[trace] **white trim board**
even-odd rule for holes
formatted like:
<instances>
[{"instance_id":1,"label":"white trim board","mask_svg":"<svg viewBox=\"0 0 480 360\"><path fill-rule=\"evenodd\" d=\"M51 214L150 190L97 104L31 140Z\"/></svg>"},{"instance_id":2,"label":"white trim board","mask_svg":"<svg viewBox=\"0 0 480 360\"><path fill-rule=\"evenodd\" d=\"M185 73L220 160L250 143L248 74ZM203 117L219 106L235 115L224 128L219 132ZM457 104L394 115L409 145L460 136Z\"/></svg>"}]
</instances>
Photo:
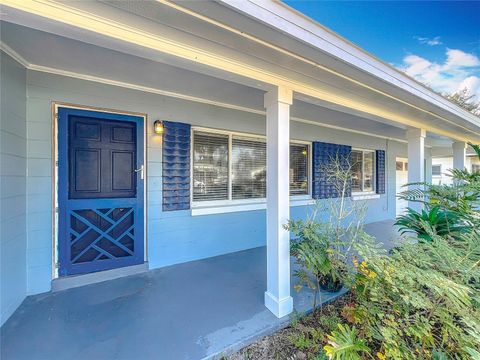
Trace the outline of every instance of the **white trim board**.
<instances>
[{"instance_id":1,"label":"white trim board","mask_svg":"<svg viewBox=\"0 0 480 360\"><path fill-rule=\"evenodd\" d=\"M84 74L33 64L30 63L9 47L5 43L0 41L0 49L17 60L29 70L67 77L110 85L139 91L156 94L170 97L204 104L261 115L265 115L266 111L227 103L179 93L130 83ZM404 139L376 134L370 132L346 128L329 124L320 123L316 121L297 117L291 117L291 121L328 128L341 131L399 142L402 143L409 143ZM428 145L425 147L432 147Z\"/></svg>"},{"instance_id":2,"label":"white trim board","mask_svg":"<svg viewBox=\"0 0 480 360\"><path fill-rule=\"evenodd\" d=\"M287 32L289 36L309 44L317 49L324 51L337 58L360 69L364 72L375 76L385 83L392 84L413 94L458 116L469 117L469 120L478 123L477 119L473 115L432 91L414 79L408 76L359 47L286 4L274 1L270 2L264 1L263 2L247 0L241 2L233 0L218 0L236 11L248 14L257 20L261 21L282 32ZM376 89L373 90L388 97L395 98ZM395 99L415 108L417 107L399 99ZM335 71L327 69L340 76L345 77ZM166 4L167 1L156 0ZM429 111L422 109L425 113Z\"/></svg>"},{"instance_id":3,"label":"white trim board","mask_svg":"<svg viewBox=\"0 0 480 360\"><path fill-rule=\"evenodd\" d=\"M191 208L191 216L197 216L219 214L238 212L252 211L259 210L266 210L267 207L266 200L254 203L246 203L235 205L219 206L203 207ZM290 207L304 206L315 205L315 200L311 198L310 199L298 200L290 199Z\"/></svg>"},{"instance_id":4,"label":"white trim board","mask_svg":"<svg viewBox=\"0 0 480 360\"><path fill-rule=\"evenodd\" d=\"M123 267L102 271L66 277L60 277L52 280L52 292L56 292L92 284L111 280L146 272L149 270L148 261L142 264Z\"/></svg>"},{"instance_id":5,"label":"white trim board","mask_svg":"<svg viewBox=\"0 0 480 360\"><path fill-rule=\"evenodd\" d=\"M163 34L149 32L137 26L119 22L96 13L79 9L75 7L47 0L36 2L32 0L3 0L5 6L13 10L9 15L9 21L16 22L22 22L21 14L27 14L47 31L53 26L48 22L61 23L69 27L74 32L77 39L81 40L85 35L82 29L87 31L91 34L99 34L113 40L122 42L126 47L137 46L173 56L218 70L226 71L246 79L251 79L275 86L286 87L296 92L334 104L405 125L417 128L427 128L436 133L461 141L476 141L477 131L464 126L456 120L451 120L425 109L430 115L454 126L457 130L445 130L441 125L437 126L428 123L416 116L404 115L393 112L389 109L382 109L342 95L329 92L301 80L296 80L279 73L246 63L240 60L211 49L209 50L201 48L196 44L190 44L167 37ZM464 115L461 119L471 124L478 126L478 121ZM261 21L259 13L253 17Z\"/></svg>"}]
</instances>

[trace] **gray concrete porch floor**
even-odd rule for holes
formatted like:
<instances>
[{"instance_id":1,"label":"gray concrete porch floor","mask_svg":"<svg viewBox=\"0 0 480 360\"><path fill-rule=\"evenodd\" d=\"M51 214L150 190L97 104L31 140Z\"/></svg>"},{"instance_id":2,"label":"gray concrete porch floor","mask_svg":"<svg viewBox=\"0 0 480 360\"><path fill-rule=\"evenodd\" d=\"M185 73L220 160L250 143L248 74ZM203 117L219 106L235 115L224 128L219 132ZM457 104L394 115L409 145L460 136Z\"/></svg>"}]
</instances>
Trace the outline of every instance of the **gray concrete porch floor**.
<instances>
[{"instance_id":1,"label":"gray concrete porch floor","mask_svg":"<svg viewBox=\"0 0 480 360\"><path fill-rule=\"evenodd\" d=\"M219 357L222 353L237 350L261 336L271 333L288 324L288 317L278 319L265 308L263 299L266 286L266 248L262 247L202 260L181 264L126 277L58 292L29 296L0 330L1 360L34 359L161 359L174 360ZM385 241L389 249L396 236L391 220L367 225L367 231ZM295 309L301 313L311 310L312 294L307 291L297 293L292 289ZM339 295L325 293L322 300L327 301ZM296 278L291 278L293 287Z\"/></svg>"}]
</instances>

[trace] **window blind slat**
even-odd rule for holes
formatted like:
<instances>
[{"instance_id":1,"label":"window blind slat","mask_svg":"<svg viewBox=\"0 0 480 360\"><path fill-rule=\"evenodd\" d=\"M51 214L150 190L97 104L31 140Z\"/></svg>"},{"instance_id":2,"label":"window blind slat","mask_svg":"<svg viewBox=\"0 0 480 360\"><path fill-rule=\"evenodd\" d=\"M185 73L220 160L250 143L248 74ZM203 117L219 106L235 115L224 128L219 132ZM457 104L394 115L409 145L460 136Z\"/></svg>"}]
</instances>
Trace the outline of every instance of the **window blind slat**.
<instances>
[{"instance_id":1,"label":"window blind slat","mask_svg":"<svg viewBox=\"0 0 480 360\"><path fill-rule=\"evenodd\" d=\"M308 185L308 145L295 144L291 144L290 147L290 194L293 195L304 195L309 193Z\"/></svg>"},{"instance_id":2,"label":"window blind slat","mask_svg":"<svg viewBox=\"0 0 480 360\"><path fill-rule=\"evenodd\" d=\"M236 134L225 134L195 130L193 134L193 201L210 201L266 198L266 171L267 155L265 139ZM309 194L308 164L309 154L309 146L302 144L290 144L290 170L289 174L290 186L290 195L296 195ZM229 199L229 187L231 187L231 196ZM231 153L228 152L231 146Z\"/></svg>"},{"instance_id":3,"label":"window blind slat","mask_svg":"<svg viewBox=\"0 0 480 360\"><path fill-rule=\"evenodd\" d=\"M194 151L193 155L194 159L193 172L193 201L218 200L228 200L228 158L229 138L227 135L206 133L202 132L194 132Z\"/></svg>"},{"instance_id":4,"label":"window blind slat","mask_svg":"<svg viewBox=\"0 0 480 360\"><path fill-rule=\"evenodd\" d=\"M363 164L363 154L361 151L353 150L352 149L351 156L352 178L352 192L359 192L363 191L363 174L362 170Z\"/></svg>"},{"instance_id":5,"label":"window blind slat","mask_svg":"<svg viewBox=\"0 0 480 360\"><path fill-rule=\"evenodd\" d=\"M352 192L370 192L374 191L375 169L375 151L371 150L352 150L351 156L352 168Z\"/></svg>"},{"instance_id":6,"label":"window blind slat","mask_svg":"<svg viewBox=\"0 0 480 360\"><path fill-rule=\"evenodd\" d=\"M232 199L266 198L266 145L265 141L255 139L255 140L242 137L233 136L232 141Z\"/></svg>"},{"instance_id":7,"label":"window blind slat","mask_svg":"<svg viewBox=\"0 0 480 360\"><path fill-rule=\"evenodd\" d=\"M373 181L374 179L374 153L373 151L371 152L364 152L364 186L363 191L373 191L374 187Z\"/></svg>"}]
</instances>

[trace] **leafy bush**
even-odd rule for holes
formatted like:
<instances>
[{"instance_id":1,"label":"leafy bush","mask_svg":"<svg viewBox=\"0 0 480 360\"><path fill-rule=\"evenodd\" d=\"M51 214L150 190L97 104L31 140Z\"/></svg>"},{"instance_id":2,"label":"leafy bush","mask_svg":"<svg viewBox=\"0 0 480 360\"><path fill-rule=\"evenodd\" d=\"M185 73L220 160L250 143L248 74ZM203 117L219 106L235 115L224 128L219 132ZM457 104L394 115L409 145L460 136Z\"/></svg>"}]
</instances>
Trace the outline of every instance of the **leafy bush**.
<instances>
[{"instance_id":1,"label":"leafy bush","mask_svg":"<svg viewBox=\"0 0 480 360\"><path fill-rule=\"evenodd\" d=\"M420 213L411 209L397 220L401 233L413 233L419 241L401 244L387 256L366 242L356 243L355 247L363 261L353 260L354 277L350 285L350 292L353 299L341 312L344 319L355 327L351 328L339 324L340 331L333 331L328 338L330 343L324 347L330 359L360 359L373 357L368 349L379 359L480 359L480 218L479 213L480 201L480 172L470 173L465 170L452 170L453 184L449 186L420 183L414 190L407 190L401 195L405 200L421 202L424 208ZM473 147L480 156L480 147ZM354 344L358 344L358 351L354 351Z\"/></svg>"},{"instance_id":2,"label":"leafy bush","mask_svg":"<svg viewBox=\"0 0 480 360\"><path fill-rule=\"evenodd\" d=\"M375 344L387 358L398 359L417 359L432 358L433 351L445 353L449 358L468 358L468 350L477 348L480 344L480 299L478 291L480 276L479 259L480 239L476 234L464 236L461 242L449 237L441 237L430 231L431 241L414 244L405 244L389 256L364 256L366 266L359 270L356 283L352 290L356 298L356 304L352 310L357 316L353 317L354 321L362 330L362 335L371 343Z\"/></svg>"},{"instance_id":3,"label":"leafy bush","mask_svg":"<svg viewBox=\"0 0 480 360\"><path fill-rule=\"evenodd\" d=\"M285 226L292 234L294 238L291 243L291 253L296 259L299 269L294 271L294 275L299 279L299 283L296 287L297 291L306 286L314 292L313 308L317 307L317 297L321 296L320 288L335 292L340 290L348 275L348 264L352 259L355 244L367 238L363 228L365 209L365 202L354 201L349 197L350 180L352 176L352 166L348 160L338 156L331 159L330 163L321 170L327 174L327 178L334 188L339 197L322 201L318 201L312 215L305 220L289 220ZM322 221L319 216L327 220Z\"/></svg>"},{"instance_id":4,"label":"leafy bush","mask_svg":"<svg viewBox=\"0 0 480 360\"><path fill-rule=\"evenodd\" d=\"M325 353L330 359L341 360L354 360L361 359L362 353L369 353L370 349L366 345L364 340L358 337L358 330L354 327L351 328L347 325L343 325L339 323L338 326L338 330L333 331L331 335L328 336L328 345L324 346Z\"/></svg>"},{"instance_id":5,"label":"leafy bush","mask_svg":"<svg viewBox=\"0 0 480 360\"><path fill-rule=\"evenodd\" d=\"M406 213L398 217L395 225L399 225L399 230L401 234L408 233L415 233L418 239L426 241L433 241L428 231L432 231L439 236L444 236L448 235L455 236L464 232L468 231L468 226L464 225L462 217L457 212L446 209L443 209L439 206L435 205L427 209L422 209L420 213L410 208L408 208Z\"/></svg>"},{"instance_id":6,"label":"leafy bush","mask_svg":"<svg viewBox=\"0 0 480 360\"><path fill-rule=\"evenodd\" d=\"M323 276L331 272L333 268L332 262L328 253L328 240L321 231L321 224L309 218L305 221L301 220L296 221L290 220L287 227L293 234L297 238L291 242L291 253L296 259L299 269L294 271L294 275L299 279L300 283L296 287L297 292L305 285L314 292L313 308L316 308L317 296L320 296L320 285Z\"/></svg>"}]
</instances>

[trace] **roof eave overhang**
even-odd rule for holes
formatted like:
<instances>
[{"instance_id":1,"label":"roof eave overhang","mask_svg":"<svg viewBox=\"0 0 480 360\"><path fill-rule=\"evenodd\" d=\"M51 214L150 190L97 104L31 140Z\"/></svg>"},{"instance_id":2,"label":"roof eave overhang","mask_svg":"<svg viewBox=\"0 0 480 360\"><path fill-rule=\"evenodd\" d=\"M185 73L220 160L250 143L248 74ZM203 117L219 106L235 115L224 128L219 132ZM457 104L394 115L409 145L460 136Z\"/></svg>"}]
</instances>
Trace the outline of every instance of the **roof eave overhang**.
<instances>
[{"instance_id":1,"label":"roof eave overhang","mask_svg":"<svg viewBox=\"0 0 480 360\"><path fill-rule=\"evenodd\" d=\"M111 39L115 42L123 42L157 51L183 59L199 65L209 67L274 86L285 86L298 93L343 107L349 108L372 116L381 118L410 127L422 127L438 134L446 136L456 140L477 142L480 137L480 124L476 118L469 121L466 114L471 115L450 103L454 110L459 110L458 116L452 113L446 118L424 111L428 116L432 115L445 122L459 127L456 131L446 130L437 125L431 125L414 117L364 104L329 92L264 69L258 68L235 58L226 56L220 52L213 52L197 46L176 41L173 39L156 34L149 33L140 27L133 27L104 15L103 17L94 12L86 12L68 5L48 0L0 0L4 4L13 9L56 23L75 28L84 33L89 32ZM162 4L169 3L169 0L160 0ZM468 122L469 130L462 124ZM256 21L264 22L264 20L256 18ZM225 4L231 0L226 0L221 3ZM238 14L246 15L239 10ZM285 9L293 14L291 10Z\"/></svg>"},{"instance_id":2,"label":"roof eave overhang","mask_svg":"<svg viewBox=\"0 0 480 360\"><path fill-rule=\"evenodd\" d=\"M372 55L301 13L280 1L257 1L215 0L218 2L246 15L254 18L277 30L332 56L374 77L406 91L446 111L459 118L480 126L480 119L476 116L448 100L402 72Z\"/></svg>"}]
</instances>

